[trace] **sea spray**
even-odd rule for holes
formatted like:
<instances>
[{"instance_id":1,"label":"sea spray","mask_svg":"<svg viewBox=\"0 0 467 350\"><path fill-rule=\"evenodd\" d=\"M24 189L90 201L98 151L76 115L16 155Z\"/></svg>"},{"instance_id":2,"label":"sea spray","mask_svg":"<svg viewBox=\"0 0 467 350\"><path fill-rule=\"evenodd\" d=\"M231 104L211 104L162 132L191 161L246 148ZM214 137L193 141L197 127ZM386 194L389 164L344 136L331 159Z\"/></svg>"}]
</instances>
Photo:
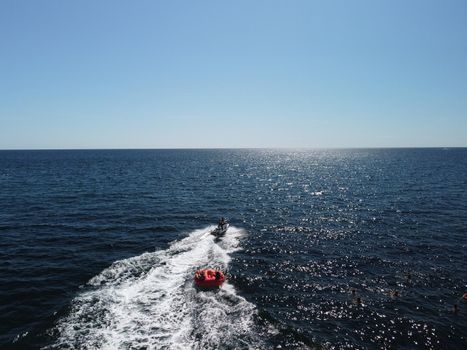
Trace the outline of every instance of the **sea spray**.
<instances>
[{"instance_id":1,"label":"sea spray","mask_svg":"<svg viewBox=\"0 0 467 350\"><path fill-rule=\"evenodd\" d=\"M224 238L219 240L208 233L213 227L191 232L187 237L170 245L168 249L151 253L146 253L139 256L115 262L108 268L90 280L84 291L73 300L70 313L59 321L56 327L58 335L56 342L47 349L69 348L74 349L117 349L121 348L178 349L263 348L254 324L255 306L237 294L234 287L227 282L219 291L201 292L194 289L192 277L197 268L214 267L226 270L230 261L230 254L239 249L240 238L246 234L243 230L231 226Z\"/></svg>"}]
</instances>

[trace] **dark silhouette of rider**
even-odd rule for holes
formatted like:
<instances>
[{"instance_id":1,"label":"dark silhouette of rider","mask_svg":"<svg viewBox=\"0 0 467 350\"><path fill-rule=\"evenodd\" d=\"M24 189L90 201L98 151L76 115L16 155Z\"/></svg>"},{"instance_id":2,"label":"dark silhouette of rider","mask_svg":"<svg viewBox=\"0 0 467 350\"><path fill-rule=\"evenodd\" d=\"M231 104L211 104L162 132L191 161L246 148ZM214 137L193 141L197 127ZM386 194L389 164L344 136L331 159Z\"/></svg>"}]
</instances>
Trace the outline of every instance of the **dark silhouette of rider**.
<instances>
[{"instance_id":1,"label":"dark silhouette of rider","mask_svg":"<svg viewBox=\"0 0 467 350\"><path fill-rule=\"evenodd\" d=\"M226 223L225 218L223 217L219 220L218 227L222 228Z\"/></svg>"}]
</instances>

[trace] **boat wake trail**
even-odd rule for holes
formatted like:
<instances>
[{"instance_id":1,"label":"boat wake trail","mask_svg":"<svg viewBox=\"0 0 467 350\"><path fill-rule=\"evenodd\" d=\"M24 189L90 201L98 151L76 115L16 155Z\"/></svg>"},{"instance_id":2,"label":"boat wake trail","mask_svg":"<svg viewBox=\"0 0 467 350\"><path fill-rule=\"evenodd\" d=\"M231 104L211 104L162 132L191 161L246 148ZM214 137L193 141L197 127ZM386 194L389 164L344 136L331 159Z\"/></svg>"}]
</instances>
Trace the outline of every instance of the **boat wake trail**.
<instances>
[{"instance_id":1,"label":"boat wake trail","mask_svg":"<svg viewBox=\"0 0 467 350\"><path fill-rule=\"evenodd\" d=\"M70 313L59 321L55 330L58 334L57 341L47 349L180 349L259 348L263 347L254 324L255 306L236 294L234 287L226 282L219 291L198 291L194 288L192 276L198 268L211 267L226 269L230 260L229 254L239 249L239 239L245 234L243 230L231 227L225 236L218 242L208 233L212 227L201 230L196 230L183 239L172 243L168 249L118 261L90 280L85 292L79 295L73 300Z\"/></svg>"}]
</instances>

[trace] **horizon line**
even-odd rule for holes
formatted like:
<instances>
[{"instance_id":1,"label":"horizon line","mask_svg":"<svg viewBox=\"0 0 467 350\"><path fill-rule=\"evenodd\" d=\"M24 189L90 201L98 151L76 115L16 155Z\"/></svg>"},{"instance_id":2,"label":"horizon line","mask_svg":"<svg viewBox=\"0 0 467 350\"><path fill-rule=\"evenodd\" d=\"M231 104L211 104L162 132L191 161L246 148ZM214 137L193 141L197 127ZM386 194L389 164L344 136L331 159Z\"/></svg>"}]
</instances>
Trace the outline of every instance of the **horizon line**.
<instances>
[{"instance_id":1,"label":"horizon line","mask_svg":"<svg viewBox=\"0 0 467 350\"><path fill-rule=\"evenodd\" d=\"M467 148L467 146L373 146L371 147L360 146L356 147L176 147L168 148L170 147L136 148L3 148L0 151L103 151L122 150L120 151L129 150L341 150L376 149L458 149Z\"/></svg>"}]
</instances>

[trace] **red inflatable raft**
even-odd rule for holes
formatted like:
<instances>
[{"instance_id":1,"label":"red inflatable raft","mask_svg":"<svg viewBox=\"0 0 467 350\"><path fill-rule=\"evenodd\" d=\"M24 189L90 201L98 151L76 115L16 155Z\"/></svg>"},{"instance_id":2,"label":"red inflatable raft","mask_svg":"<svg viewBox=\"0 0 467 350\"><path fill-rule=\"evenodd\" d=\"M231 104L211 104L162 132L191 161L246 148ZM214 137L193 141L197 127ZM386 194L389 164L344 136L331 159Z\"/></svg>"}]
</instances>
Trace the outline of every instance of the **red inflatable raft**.
<instances>
[{"instance_id":1,"label":"red inflatable raft","mask_svg":"<svg viewBox=\"0 0 467 350\"><path fill-rule=\"evenodd\" d=\"M204 289L212 289L220 287L225 281L225 276L223 272L218 270L212 269L202 269L195 272L194 281L197 287Z\"/></svg>"}]
</instances>

